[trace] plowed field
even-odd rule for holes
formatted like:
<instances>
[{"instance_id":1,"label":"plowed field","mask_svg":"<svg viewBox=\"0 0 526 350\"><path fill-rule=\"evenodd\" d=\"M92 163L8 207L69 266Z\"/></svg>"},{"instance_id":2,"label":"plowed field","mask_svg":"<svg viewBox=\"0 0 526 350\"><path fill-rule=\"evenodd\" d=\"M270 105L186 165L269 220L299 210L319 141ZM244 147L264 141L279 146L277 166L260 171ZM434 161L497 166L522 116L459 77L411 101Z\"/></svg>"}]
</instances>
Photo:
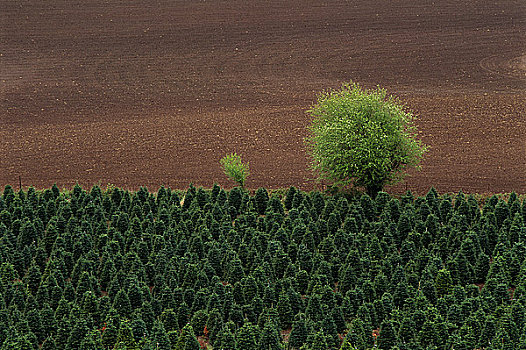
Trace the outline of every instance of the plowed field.
<instances>
[{"instance_id":1,"label":"plowed field","mask_svg":"<svg viewBox=\"0 0 526 350\"><path fill-rule=\"evenodd\" d=\"M417 116L422 140L431 147L420 171L392 190L424 192L432 185L439 191L492 192L526 191L526 2L522 0L479 1L301 0L183 0L0 0L0 185L11 184L18 187L19 175L24 186L48 187L55 183L69 188L77 182L85 186L110 183L132 189L145 185L154 190L161 185L184 189L191 183L210 187L214 182L233 187L221 171L218 159L234 150L250 163L252 174L246 183L249 188L298 186L304 189L314 188L303 143L309 119L305 112L322 89L335 88L352 79L367 87L381 86L400 98Z\"/></svg>"}]
</instances>

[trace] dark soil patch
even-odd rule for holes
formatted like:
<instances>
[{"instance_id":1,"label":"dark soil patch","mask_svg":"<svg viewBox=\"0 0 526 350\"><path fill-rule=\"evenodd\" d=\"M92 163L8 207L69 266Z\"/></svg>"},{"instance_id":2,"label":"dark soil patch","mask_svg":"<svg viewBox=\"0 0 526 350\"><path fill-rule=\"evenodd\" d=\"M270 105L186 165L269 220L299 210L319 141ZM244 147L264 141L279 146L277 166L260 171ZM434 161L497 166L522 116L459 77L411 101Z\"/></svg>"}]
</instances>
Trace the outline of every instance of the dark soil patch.
<instances>
[{"instance_id":1,"label":"dark soil patch","mask_svg":"<svg viewBox=\"0 0 526 350\"><path fill-rule=\"evenodd\" d=\"M513 191L526 192L526 96L524 68L524 23L526 8L523 0L490 2L445 0L428 2L374 0L361 2L300 0L263 2L242 0L222 1L134 0L124 3L116 0L24 1L0 0L1 15L0 60L0 185L17 184L20 175L24 185L47 187L54 183L70 188L76 181L85 186L111 183L134 190L143 184L153 190L162 184L185 189L190 182L209 187L215 182L230 186L219 168L219 158L235 150L251 165L248 188L299 186L306 189L313 187L303 142L309 120L304 111L315 101L316 93L352 79L370 88L378 84L399 97L419 116L418 124L423 140L431 147L421 171L392 191L410 190L423 192L433 185L440 191L497 192Z\"/></svg>"}]
</instances>

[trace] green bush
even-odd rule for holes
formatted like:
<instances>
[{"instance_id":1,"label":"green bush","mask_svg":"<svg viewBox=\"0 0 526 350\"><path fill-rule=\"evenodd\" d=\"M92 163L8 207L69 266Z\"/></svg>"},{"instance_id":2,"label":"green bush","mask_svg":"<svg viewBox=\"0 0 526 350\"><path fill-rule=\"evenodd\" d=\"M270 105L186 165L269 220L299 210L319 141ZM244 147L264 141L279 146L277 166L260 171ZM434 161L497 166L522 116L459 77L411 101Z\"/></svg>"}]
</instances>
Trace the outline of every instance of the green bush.
<instances>
[{"instance_id":1,"label":"green bush","mask_svg":"<svg viewBox=\"0 0 526 350\"><path fill-rule=\"evenodd\" d=\"M403 179L407 168L417 166L426 150L425 146L416 138L416 128L413 122L414 118L412 114L404 110L403 106L392 96L387 97L385 89L363 90L357 83L343 84L340 91L332 90L319 95L317 102L308 112L313 118L309 128L311 135L306 138L309 153L312 158L312 168L319 180L329 180L338 185L352 185L356 187L363 187L372 198L387 185Z\"/></svg>"},{"instance_id":2,"label":"green bush","mask_svg":"<svg viewBox=\"0 0 526 350\"><path fill-rule=\"evenodd\" d=\"M244 186L246 179L249 175L249 163L243 163L240 156L235 153L230 154L225 156L219 161L222 167L225 174L231 179L236 182L242 187Z\"/></svg>"}]
</instances>

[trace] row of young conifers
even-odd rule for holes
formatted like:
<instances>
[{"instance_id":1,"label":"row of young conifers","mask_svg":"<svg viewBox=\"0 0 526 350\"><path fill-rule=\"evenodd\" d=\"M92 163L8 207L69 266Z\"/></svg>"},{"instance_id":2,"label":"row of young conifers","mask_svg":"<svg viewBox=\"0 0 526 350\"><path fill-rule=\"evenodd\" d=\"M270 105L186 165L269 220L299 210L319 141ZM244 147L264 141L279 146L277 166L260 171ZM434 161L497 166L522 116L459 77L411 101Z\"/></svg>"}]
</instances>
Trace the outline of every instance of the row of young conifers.
<instances>
[{"instance_id":1,"label":"row of young conifers","mask_svg":"<svg viewBox=\"0 0 526 350\"><path fill-rule=\"evenodd\" d=\"M8 185L0 197L0 349L195 349L204 348L244 350L307 349L517 349L526 347L526 203L513 193L504 200L494 196L483 201L463 194L439 195L433 188L424 197L414 198L409 192L397 199L381 191L373 200L368 195L350 196L298 191L294 186L287 191L272 193L260 188L252 194L240 188L225 190L216 185L211 189L189 187L185 192L161 188L155 194L143 188L134 193L116 188L84 190L78 186L68 192L57 189L16 191Z\"/></svg>"}]
</instances>

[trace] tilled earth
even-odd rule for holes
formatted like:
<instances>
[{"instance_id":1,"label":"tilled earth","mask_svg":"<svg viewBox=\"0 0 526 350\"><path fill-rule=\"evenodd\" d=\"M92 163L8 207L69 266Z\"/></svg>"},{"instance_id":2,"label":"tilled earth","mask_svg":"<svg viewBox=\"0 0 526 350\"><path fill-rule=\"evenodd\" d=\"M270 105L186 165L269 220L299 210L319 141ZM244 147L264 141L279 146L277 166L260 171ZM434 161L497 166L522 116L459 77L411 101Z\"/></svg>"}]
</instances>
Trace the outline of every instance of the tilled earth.
<instances>
[{"instance_id":1,"label":"tilled earth","mask_svg":"<svg viewBox=\"0 0 526 350\"><path fill-rule=\"evenodd\" d=\"M353 80L369 88L379 85L398 97L415 113L422 140L430 147L421 169L391 191L400 192L410 189L421 194L434 185L439 192L526 192L526 3L522 0L481 1L343 0L227 0L0 0L0 186L7 184L38 187L107 184L136 189L142 185L154 190L161 185L184 189L191 183L209 187L215 182L228 187L233 186L219 168L219 158L234 150L250 163L251 174L246 186L275 188L293 185L306 189L322 186L313 182L303 141L310 118L305 112L315 101L317 93Z\"/></svg>"}]
</instances>

